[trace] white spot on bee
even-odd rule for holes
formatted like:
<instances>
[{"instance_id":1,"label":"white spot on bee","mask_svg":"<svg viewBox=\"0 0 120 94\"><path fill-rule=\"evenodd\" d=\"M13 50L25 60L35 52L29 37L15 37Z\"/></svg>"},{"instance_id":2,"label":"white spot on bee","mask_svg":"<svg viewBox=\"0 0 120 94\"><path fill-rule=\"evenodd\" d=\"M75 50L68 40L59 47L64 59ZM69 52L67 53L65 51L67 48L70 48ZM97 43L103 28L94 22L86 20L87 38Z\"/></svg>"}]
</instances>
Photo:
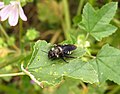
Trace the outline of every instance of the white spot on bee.
<instances>
[{"instance_id":1,"label":"white spot on bee","mask_svg":"<svg viewBox=\"0 0 120 94\"><path fill-rule=\"evenodd\" d=\"M68 51L67 54L71 54L71 51Z\"/></svg>"},{"instance_id":2,"label":"white spot on bee","mask_svg":"<svg viewBox=\"0 0 120 94\"><path fill-rule=\"evenodd\" d=\"M60 56L56 54L57 59L58 57Z\"/></svg>"},{"instance_id":3,"label":"white spot on bee","mask_svg":"<svg viewBox=\"0 0 120 94\"><path fill-rule=\"evenodd\" d=\"M61 52L62 50L62 48L60 47L58 47Z\"/></svg>"},{"instance_id":4,"label":"white spot on bee","mask_svg":"<svg viewBox=\"0 0 120 94\"><path fill-rule=\"evenodd\" d=\"M50 49L53 51L54 49L55 48Z\"/></svg>"}]
</instances>

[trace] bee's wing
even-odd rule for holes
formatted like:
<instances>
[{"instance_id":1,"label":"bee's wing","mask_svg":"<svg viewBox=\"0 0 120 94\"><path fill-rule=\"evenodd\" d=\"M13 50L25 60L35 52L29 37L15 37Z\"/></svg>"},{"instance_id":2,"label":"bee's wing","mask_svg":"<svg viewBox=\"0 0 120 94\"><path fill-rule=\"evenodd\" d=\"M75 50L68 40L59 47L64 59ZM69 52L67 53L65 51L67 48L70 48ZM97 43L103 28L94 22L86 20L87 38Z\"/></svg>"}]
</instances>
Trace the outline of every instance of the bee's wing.
<instances>
[{"instance_id":1,"label":"bee's wing","mask_svg":"<svg viewBox=\"0 0 120 94\"><path fill-rule=\"evenodd\" d=\"M77 47L74 45L68 44L70 45L64 45L60 47L64 50L62 51L68 54L69 54L69 52L76 49Z\"/></svg>"}]
</instances>

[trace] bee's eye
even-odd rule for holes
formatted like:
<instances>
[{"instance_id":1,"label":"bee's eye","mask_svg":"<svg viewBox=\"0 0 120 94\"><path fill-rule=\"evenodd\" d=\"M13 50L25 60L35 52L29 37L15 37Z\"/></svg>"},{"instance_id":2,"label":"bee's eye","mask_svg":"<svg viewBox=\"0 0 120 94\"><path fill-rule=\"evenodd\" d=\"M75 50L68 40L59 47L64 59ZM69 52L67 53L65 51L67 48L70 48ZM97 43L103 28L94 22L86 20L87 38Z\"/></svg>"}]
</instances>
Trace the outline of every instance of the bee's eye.
<instances>
[{"instance_id":1,"label":"bee's eye","mask_svg":"<svg viewBox=\"0 0 120 94\"><path fill-rule=\"evenodd\" d=\"M54 54L51 50L48 54L49 59L50 58L54 57Z\"/></svg>"}]
</instances>

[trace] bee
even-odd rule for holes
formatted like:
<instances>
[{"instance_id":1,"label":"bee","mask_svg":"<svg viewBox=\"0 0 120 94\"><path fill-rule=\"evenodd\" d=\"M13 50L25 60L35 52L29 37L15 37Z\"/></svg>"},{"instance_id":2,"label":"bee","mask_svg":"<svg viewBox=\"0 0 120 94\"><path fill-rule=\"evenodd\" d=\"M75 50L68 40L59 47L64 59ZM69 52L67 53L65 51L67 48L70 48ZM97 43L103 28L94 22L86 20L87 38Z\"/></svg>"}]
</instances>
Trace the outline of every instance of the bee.
<instances>
[{"instance_id":1,"label":"bee","mask_svg":"<svg viewBox=\"0 0 120 94\"><path fill-rule=\"evenodd\" d=\"M73 53L71 52L77 48L75 45L69 44L67 45L56 45L51 48L48 52L48 58L51 59L61 58L63 60L67 63L69 63L64 59L67 58L73 58L75 57L69 55Z\"/></svg>"}]
</instances>

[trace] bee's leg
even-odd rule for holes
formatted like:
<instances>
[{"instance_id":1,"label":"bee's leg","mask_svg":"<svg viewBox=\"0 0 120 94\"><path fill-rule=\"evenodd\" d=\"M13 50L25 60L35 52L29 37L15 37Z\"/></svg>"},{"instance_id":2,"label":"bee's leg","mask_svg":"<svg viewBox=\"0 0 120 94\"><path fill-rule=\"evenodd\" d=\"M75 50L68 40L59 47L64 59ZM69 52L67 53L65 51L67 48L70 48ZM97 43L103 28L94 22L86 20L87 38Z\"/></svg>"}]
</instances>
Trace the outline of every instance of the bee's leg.
<instances>
[{"instance_id":1,"label":"bee's leg","mask_svg":"<svg viewBox=\"0 0 120 94\"><path fill-rule=\"evenodd\" d=\"M48 54L48 52L43 50L40 50L43 52L47 54Z\"/></svg>"},{"instance_id":2,"label":"bee's leg","mask_svg":"<svg viewBox=\"0 0 120 94\"><path fill-rule=\"evenodd\" d=\"M57 60L56 59L56 58L52 58L51 61Z\"/></svg>"},{"instance_id":3,"label":"bee's leg","mask_svg":"<svg viewBox=\"0 0 120 94\"><path fill-rule=\"evenodd\" d=\"M66 55L64 56L67 58L77 58L72 56Z\"/></svg>"},{"instance_id":4,"label":"bee's leg","mask_svg":"<svg viewBox=\"0 0 120 94\"><path fill-rule=\"evenodd\" d=\"M70 63L68 62L67 62L62 56L61 59L67 63Z\"/></svg>"}]
</instances>

